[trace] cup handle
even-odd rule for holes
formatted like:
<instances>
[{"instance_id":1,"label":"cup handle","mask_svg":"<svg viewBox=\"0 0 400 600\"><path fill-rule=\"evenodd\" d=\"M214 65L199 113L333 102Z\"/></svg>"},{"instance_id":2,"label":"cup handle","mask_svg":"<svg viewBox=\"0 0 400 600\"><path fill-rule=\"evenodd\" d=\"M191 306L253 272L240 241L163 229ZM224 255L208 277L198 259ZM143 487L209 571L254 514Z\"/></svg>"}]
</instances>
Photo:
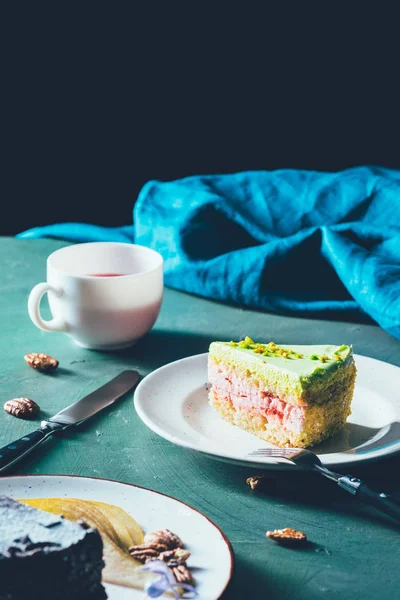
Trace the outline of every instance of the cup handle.
<instances>
[{"instance_id":1,"label":"cup handle","mask_svg":"<svg viewBox=\"0 0 400 600\"><path fill-rule=\"evenodd\" d=\"M47 283L38 283L32 290L29 296L28 303L28 312L32 321L38 328L48 332L59 332L68 330L66 324L61 318L57 317L47 321L42 318L40 312L40 302L43 295L49 291L51 291L58 295L60 294L60 290L58 290Z\"/></svg>"}]
</instances>

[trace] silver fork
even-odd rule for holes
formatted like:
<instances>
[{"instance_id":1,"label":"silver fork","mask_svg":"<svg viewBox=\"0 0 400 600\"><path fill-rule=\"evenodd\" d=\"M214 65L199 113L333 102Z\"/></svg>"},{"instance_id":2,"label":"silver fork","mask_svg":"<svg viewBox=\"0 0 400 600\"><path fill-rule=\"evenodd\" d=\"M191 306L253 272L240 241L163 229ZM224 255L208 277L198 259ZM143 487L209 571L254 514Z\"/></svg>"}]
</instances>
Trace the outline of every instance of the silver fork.
<instances>
[{"instance_id":1,"label":"silver fork","mask_svg":"<svg viewBox=\"0 0 400 600\"><path fill-rule=\"evenodd\" d=\"M285 460L303 469L315 471L331 480L336 482L338 486L350 493L361 501L368 503L388 515L400 521L400 504L392 500L388 494L375 492L369 488L363 481L350 475L342 475L330 470L323 465L318 456L309 450L292 448L261 448L247 455L250 458L255 457L279 459Z\"/></svg>"}]
</instances>

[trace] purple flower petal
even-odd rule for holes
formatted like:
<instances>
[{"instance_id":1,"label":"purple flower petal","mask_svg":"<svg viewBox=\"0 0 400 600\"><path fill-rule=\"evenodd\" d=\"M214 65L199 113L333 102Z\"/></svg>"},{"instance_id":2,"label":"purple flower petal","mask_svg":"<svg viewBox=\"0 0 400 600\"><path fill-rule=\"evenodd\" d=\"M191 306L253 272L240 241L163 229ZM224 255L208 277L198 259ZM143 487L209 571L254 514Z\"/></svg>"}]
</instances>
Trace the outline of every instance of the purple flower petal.
<instances>
[{"instance_id":1,"label":"purple flower petal","mask_svg":"<svg viewBox=\"0 0 400 600\"><path fill-rule=\"evenodd\" d=\"M190 593L189 597L185 592L182 598L194 598L198 594L192 585L178 583L172 572L166 564L165 562L158 560L152 560L139 568L144 571L149 571L160 576L160 578L147 583L145 587L145 592L149 598L158 598L167 591L171 591L174 595L175 599L179 600L180 596L178 589L183 589Z\"/></svg>"}]
</instances>

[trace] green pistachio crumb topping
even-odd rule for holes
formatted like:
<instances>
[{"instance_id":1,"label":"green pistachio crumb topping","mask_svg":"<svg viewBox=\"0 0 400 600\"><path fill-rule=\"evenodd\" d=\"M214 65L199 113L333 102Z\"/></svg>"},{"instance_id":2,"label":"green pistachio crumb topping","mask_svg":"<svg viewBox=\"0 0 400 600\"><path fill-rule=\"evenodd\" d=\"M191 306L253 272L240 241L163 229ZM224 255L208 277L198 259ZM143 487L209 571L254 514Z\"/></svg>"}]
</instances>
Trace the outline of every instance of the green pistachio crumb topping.
<instances>
[{"instance_id":1,"label":"green pistachio crumb topping","mask_svg":"<svg viewBox=\"0 0 400 600\"><path fill-rule=\"evenodd\" d=\"M334 355L338 355L342 352L348 348L348 346L344 345L341 346L341 347L337 349L334 353Z\"/></svg>"},{"instance_id":2,"label":"green pistachio crumb topping","mask_svg":"<svg viewBox=\"0 0 400 600\"><path fill-rule=\"evenodd\" d=\"M280 347L273 342L272 341L267 344L258 343L248 336L247 335L244 339L238 342L230 341L229 344L232 347L236 347L249 350L264 357L273 357L277 358L280 357L286 359L300 359L304 357L303 353L298 353L290 349ZM333 360L342 361L343 357L339 354L349 347L345 345L343 345L335 351L332 357L330 357L325 354L321 355L311 354L308 358L314 361L318 361L322 363L325 363Z\"/></svg>"},{"instance_id":3,"label":"green pistachio crumb topping","mask_svg":"<svg viewBox=\"0 0 400 600\"><path fill-rule=\"evenodd\" d=\"M263 344L254 342L250 337L246 336L245 339L238 342L231 341L230 344L232 346L251 350L255 353L264 356L277 357L281 357L287 359L295 359L302 358L303 354L294 352L293 350L277 346L274 342L270 342L267 344Z\"/></svg>"}]
</instances>

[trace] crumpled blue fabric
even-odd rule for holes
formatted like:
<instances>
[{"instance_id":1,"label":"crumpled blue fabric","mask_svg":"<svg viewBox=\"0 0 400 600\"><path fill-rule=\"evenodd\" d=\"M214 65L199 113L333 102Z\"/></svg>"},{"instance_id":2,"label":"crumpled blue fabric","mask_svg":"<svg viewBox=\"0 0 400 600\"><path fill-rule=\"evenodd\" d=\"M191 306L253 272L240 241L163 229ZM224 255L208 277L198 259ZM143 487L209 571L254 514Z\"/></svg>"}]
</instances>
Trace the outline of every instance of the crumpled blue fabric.
<instances>
[{"instance_id":1,"label":"crumpled blue fabric","mask_svg":"<svg viewBox=\"0 0 400 600\"><path fill-rule=\"evenodd\" d=\"M62 223L41 227L37 227L18 234L16 237L24 239L46 238L63 239L70 241L77 242L116 241L114 242L133 243L134 238L133 225L113 228L109 228L83 223Z\"/></svg>"},{"instance_id":2,"label":"crumpled blue fabric","mask_svg":"<svg viewBox=\"0 0 400 600\"><path fill-rule=\"evenodd\" d=\"M18 235L23 238L56 237L76 241L132 241L158 250L165 258L165 283L170 287L218 300L275 312L308 316L336 314L344 318L367 314L389 333L400 338L400 171L377 167L358 167L335 173L327 173L295 170L255 171L224 175L194 176L170 182L149 181L142 189L134 208L134 228L125 227L111 229L76 223L39 227Z\"/></svg>"}]
</instances>

